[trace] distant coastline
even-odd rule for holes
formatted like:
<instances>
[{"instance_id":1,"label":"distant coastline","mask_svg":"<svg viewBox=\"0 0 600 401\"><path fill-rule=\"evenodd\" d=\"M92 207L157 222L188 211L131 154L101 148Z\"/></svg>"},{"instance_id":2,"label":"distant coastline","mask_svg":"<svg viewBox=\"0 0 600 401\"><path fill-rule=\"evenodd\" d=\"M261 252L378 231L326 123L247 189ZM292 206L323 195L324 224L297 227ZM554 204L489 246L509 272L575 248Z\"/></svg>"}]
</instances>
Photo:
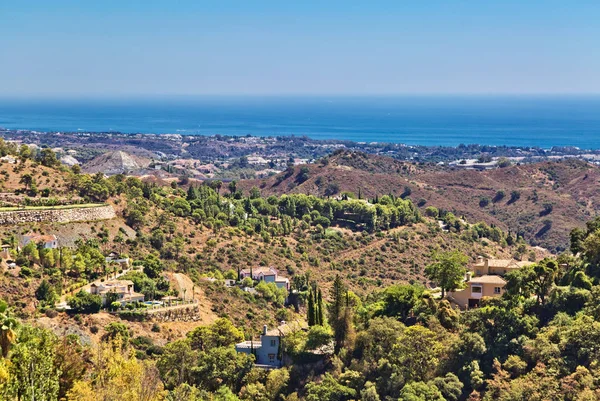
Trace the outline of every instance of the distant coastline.
<instances>
[{"instance_id":1,"label":"distant coastline","mask_svg":"<svg viewBox=\"0 0 600 401\"><path fill-rule=\"evenodd\" d=\"M498 158L508 158L515 162L525 163L572 157L576 157L600 165L600 149L584 149L573 146L554 146L547 148L540 147L475 144L462 144L458 146L433 146L383 142L360 142L336 139L314 139L307 136L252 136L160 134L105 132L43 132L28 130L16 130L0 128L0 137L9 140L42 147L51 147L62 153L76 155L78 162L85 163L102 153L114 151L123 151L149 159L164 160L186 159L207 162L241 163L240 158L252 158L258 160L254 163L261 164L260 160L279 160L278 165L285 165L285 161L291 158L298 162L310 162L339 150L355 151L391 157L396 159L428 163L441 163L460 168L493 168Z\"/></svg>"},{"instance_id":2,"label":"distant coastline","mask_svg":"<svg viewBox=\"0 0 600 401\"><path fill-rule=\"evenodd\" d=\"M0 99L0 127L48 132L112 132L158 134L247 136L306 136L314 140L329 140L454 147L459 145L476 143L497 146L537 147L547 149L557 146L573 146L582 149L600 149L600 96L466 96L299 97L225 97L73 100L63 99L14 100Z\"/></svg>"}]
</instances>

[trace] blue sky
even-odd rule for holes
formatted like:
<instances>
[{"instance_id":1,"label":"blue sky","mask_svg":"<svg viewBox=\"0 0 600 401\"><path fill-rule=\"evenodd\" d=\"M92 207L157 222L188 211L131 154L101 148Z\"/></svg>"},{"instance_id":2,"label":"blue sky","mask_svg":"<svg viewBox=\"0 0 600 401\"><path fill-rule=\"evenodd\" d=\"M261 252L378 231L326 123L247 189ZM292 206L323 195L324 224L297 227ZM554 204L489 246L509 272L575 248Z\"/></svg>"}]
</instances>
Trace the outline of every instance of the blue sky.
<instances>
[{"instance_id":1,"label":"blue sky","mask_svg":"<svg viewBox=\"0 0 600 401\"><path fill-rule=\"evenodd\" d=\"M189 94L371 94L526 93L600 93L600 1L556 1L552 0L502 1L397 1L328 1L134 0L54 0L50 1L0 0L0 96L99 96Z\"/></svg>"}]
</instances>

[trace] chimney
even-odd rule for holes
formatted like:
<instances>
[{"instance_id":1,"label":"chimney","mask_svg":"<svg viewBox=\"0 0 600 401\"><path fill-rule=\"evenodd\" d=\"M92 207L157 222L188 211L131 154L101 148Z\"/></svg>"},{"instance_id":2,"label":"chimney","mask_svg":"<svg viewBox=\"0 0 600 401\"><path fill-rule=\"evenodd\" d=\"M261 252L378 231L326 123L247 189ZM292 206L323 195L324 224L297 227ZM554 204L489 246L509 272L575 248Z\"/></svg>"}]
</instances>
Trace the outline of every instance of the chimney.
<instances>
[{"instance_id":1,"label":"chimney","mask_svg":"<svg viewBox=\"0 0 600 401\"><path fill-rule=\"evenodd\" d=\"M267 333L267 325L264 325L263 328L263 335L266 335Z\"/></svg>"}]
</instances>

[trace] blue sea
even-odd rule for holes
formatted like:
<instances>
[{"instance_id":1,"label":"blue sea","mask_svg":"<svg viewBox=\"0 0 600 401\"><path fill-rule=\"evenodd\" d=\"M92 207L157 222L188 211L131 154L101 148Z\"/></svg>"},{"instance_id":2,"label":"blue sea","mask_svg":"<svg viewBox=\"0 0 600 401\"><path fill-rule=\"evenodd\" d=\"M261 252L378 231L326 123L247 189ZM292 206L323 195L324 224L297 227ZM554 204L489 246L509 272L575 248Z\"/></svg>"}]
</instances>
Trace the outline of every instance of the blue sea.
<instances>
[{"instance_id":1,"label":"blue sea","mask_svg":"<svg viewBox=\"0 0 600 401\"><path fill-rule=\"evenodd\" d=\"M441 145L478 144L551 147L568 145L588 149L600 149L600 96L400 96L354 97L325 96L311 97L259 97L253 96L215 97L194 97L71 99L0 99L0 127L44 131L116 131L130 133L176 133L190 135L253 135L258 136L303 135L316 139L334 139L364 142L388 142L427 145Z\"/></svg>"}]
</instances>

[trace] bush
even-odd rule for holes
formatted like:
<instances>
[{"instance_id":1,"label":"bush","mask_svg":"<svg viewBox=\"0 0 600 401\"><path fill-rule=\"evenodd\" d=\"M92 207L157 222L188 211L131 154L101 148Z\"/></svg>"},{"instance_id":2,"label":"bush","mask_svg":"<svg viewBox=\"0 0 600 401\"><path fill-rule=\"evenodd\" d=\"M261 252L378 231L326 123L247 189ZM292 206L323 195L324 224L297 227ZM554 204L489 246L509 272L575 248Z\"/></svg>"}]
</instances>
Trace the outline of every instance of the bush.
<instances>
[{"instance_id":1,"label":"bush","mask_svg":"<svg viewBox=\"0 0 600 401\"><path fill-rule=\"evenodd\" d=\"M425 215L430 217L437 218L439 217L439 211L436 207L430 206L425 209Z\"/></svg>"},{"instance_id":2,"label":"bush","mask_svg":"<svg viewBox=\"0 0 600 401\"><path fill-rule=\"evenodd\" d=\"M50 318L55 318L58 314L58 312L54 309L53 309L50 308L45 311L45 315Z\"/></svg>"}]
</instances>

